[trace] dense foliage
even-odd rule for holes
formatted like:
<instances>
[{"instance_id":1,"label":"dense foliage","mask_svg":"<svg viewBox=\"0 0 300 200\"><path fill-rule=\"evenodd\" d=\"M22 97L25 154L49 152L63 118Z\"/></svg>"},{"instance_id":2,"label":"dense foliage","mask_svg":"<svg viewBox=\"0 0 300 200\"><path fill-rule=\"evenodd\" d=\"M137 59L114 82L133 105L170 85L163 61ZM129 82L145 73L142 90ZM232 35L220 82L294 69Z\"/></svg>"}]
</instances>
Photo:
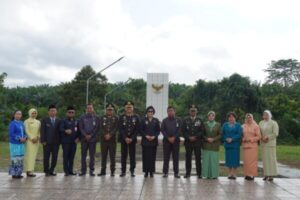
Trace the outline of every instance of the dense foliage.
<instances>
[{"instance_id":1,"label":"dense foliage","mask_svg":"<svg viewBox=\"0 0 300 200\"><path fill-rule=\"evenodd\" d=\"M208 111L213 110L217 112L217 119L223 123L226 119L226 113L229 111L234 111L238 114L240 122L243 122L245 113L250 112L254 114L256 121L261 120L261 114L263 110L268 109L272 111L275 120L278 121L280 128L279 142L289 144L300 144L300 83L299 79L300 65L297 60L289 59L287 60L272 61L268 68L265 70L268 74L266 83L262 84L252 81L247 77L235 74L218 81L209 81L199 80L193 85L189 85L174 83L170 83L169 88L169 104L174 105L179 116L183 116L187 115L188 105L194 103L199 106L201 117L205 118ZM47 106L50 104L56 104L59 109L59 116L64 117L65 107L72 104L77 108L77 117L84 112L86 92L86 82L87 78L95 74L94 78L90 82L89 100L94 104L98 114L103 114L104 98L106 96L106 102L112 102L116 104L118 112L122 112L122 106L125 100L134 100L136 107L136 113L143 115L146 101L146 82L142 79L131 79L125 83L121 82L117 83L108 83L106 77L100 74L98 76L91 66L85 66L80 70L72 81L63 83L56 86L42 85L28 87L4 88L4 82L7 75L4 72L0 77L0 112L1 117L0 126L0 139L6 139L7 135L7 128L12 112L16 109L21 109L24 113L26 119L27 111L32 107L36 107L39 113L39 117L43 117L47 115Z\"/></svg>"}]
</instances>

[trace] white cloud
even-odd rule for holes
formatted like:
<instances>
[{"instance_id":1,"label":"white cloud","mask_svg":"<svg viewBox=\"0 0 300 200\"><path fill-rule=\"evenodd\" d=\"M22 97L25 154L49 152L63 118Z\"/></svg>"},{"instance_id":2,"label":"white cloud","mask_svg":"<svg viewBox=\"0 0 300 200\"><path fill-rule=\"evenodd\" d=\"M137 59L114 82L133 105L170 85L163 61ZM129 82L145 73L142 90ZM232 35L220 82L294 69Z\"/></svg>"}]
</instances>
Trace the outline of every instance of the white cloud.
<instances>
[{"instance_id":1,"label":"white cloud","mask_svg":"<svg viewBox=\"0 0 300 200\"><path fill-rule=\"evenodd\" d=\"M30 85L38 83L56 84L63 81L70 81L81 66L90 64L98 71L121 56L125 55L125 59L105 72L109 80L114 82L126 80L130 77L137 78L146 78L146 72L170 72L171 82L178 82L192 84L198 79L215 80L236 72L249 76L254 80L264 81L265 75L262 71L270 61L283 58L291 58L300 59L299 37L300 31L299 21L300 14L297 10L299 3L292 0L284 1L258 1L244 2L231 0L227 1L215 0L188 0L166 1L161 5L167 14L153 13L158 20L160 14L162 19L149 24L150 15L145 21L142 10L136 14L129 7L135 5L135 0L129 2L118 0L89 0L83 1L75 0L57 0L49 1L27 0L1 0L0 5L1 16L0 21L0 68L9 74L6 84L11 86L20 85ZM22 69L23 75L18 75L16 69ZM156 7L149 7L151 11Z\"/></svg>"}]
</instances>

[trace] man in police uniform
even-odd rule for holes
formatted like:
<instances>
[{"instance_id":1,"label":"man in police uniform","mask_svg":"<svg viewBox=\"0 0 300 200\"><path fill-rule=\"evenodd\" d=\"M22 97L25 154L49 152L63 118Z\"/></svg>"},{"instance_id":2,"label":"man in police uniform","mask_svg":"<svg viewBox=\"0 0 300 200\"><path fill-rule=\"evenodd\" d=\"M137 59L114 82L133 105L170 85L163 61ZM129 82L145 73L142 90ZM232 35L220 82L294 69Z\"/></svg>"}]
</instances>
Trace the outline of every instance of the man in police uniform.
<instances>
[{"instance_id":1,"label":"man in police uniform","mask_svg":"<svg viewBox=\"0 0 300 200\"><path fill-rule=\"evenodd\" d=\"M101 144L101 171L98 175L98 176L102 176L106 175L106 170L107 156L109 152L110 160L110 164L111 176L114 176L115 168L115 164L116 144L116 136L118 129L118 117L114 115L114 112L115 108L113 104L110 103L106 105L106 114L102 117L100 119L101 140L100 142Z\"/></svg>"},{"instance_id":2,"label":"man in police uniform","mask_svg":"<svg viewBox=\"0 0 300 200\"><path fill-rule=\"evenodd\" d=\"M76 151L77 144L79 141L80 135L78 128L78 123L74 116L75 116L75 110L73 106L68 106L67 108L66 119L62 120L60 124L60 128L61 140L63 151L63 168L66 176L72 175L76 175L73 171L73 167L74 159Z\"/></svg>"},{"instance_id":3,"label":"man in police uniform","mask_svg":"<svg viewBox=\"0 0 300 200\"><path fill-rule=\"evenodd\" d=\"M192 154L194 151L196 163L196 169L198 178L202 178L201 175L201 153L202 139L204 132L204 124L202 120L197 116L198 109L196 105L191 105L189 108L189 115L191 115L187 117L183 120L182 129L182 133L184 138L185 138L186 160L186 173L185 178L189 178L191 174L191 170Z\"/></svg>"},{"instance_id":4,"label":"man in police uniform","mask_svg":"<svg viewBox=\"0 0 300 200\"><path fill-rule=\"evenodd\" d=\"M121 146L121 171L120 177L124 177L126 174L126 165L128 152L129 150L130 163L130 167L131 177L135 177L134 171L136 166L135 153L136 155L136 147L137 137L139 126L139 118L133 111L134 107L134 103L131 101L127 101L124 105L125 110L125 114L121 115L119 119L119 130Z\"/></svg>"}]
</instances>

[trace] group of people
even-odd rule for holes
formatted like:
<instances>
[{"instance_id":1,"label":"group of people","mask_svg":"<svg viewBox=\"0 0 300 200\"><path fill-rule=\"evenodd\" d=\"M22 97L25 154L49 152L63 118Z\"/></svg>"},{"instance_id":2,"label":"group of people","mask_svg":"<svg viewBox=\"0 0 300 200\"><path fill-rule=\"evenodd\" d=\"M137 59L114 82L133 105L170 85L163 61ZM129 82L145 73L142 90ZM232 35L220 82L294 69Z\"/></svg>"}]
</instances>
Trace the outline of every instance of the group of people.
<instances>
[{"instance_id":1,"label":"group of people","mask_svg":"<svg viewBox=\"0 0 300 200\"><path fill-rule=\"evenodd\" d=\"M115 158L118 139L121 145L121 172L120 177L126 176L127 157L129 153L130 167L130 176L135 177L136 159L136 146L139 135L141 138L143 170L145 177L152 177L155 172L156 155L158 143L158 137L162 132L163 138L163 177L168 177L169 171L169 162L172 154L174 178L180 178L179 171L179 161L180 143L184 141L186 172L184 178L190 178L192 166L192 155L195 154L196 172L198 178L217 179L219 175L219 147L223 143L225 151L225 166L229 168L228 179L237 179L237 169L240 165L240 148L242 144L243 156L243 166L245 179L250 181L257 177L258 147L261 143L261 148L264 176L263 180L272 181L277 174L276 145L276 138L279 132L277 123L272 118L271 112L267 110L263 112L262 119L258 125L255 121L252 114L247 113L245 117L245 123L242 125L236 121L237 115L233 112L228 112L227 121L223 125L215 121L216 112L210 111L207 115L207 120L203 121L198 115L198 107L194 105L189 106L189 116L182 118L177 117L175 108L170 105L167 109L167 117L160 122L155 116L155 108L151 106L147 107L144 117L140 117L134 113L134 104L131 100L124 103L124 114L117 116L115 112L115 106L110 103L106 105L106 113L100 117L96 116L92 103L86 106L86 113L78 119L75 119L75 107L69 106L66 110L66 116L63 120L57 117L57 108L51 104L48 109L48 116L40 121L36 119L38 114L36 109L29 109L29 119L22 122L22 114L20 110L15 111L13 118L9 126L9 138L11 163L8 174L17 179L22 178L23 162L28 177L35 177L34 170L39 144L43 144L43 164L45 176L56 176L55 170L60 145L62 145L63 155L63 169L66 176L77 175L73 170L73 166L77 143L81 142L81 171L78 176L85 176L89 167L89 176L95 176L95 157L98 134L100 132L101 156L101 170L98 176L105 176L108 154L110 158L110 175L114 177L116 166ZM89 165L87 168L87 157L89 153Z\"/></svg>"}]
</instances>

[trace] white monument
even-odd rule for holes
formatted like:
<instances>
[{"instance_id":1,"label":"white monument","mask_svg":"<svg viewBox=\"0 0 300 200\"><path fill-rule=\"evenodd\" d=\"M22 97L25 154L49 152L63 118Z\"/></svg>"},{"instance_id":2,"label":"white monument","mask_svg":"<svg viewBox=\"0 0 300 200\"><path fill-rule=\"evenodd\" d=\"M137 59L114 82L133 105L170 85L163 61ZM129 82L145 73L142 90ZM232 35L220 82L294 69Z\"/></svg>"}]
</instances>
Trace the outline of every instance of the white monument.
<instances>
[{"instance_id":1,"label":"white monument","mask_svg":"<svg viewBox=\"0 0 300 200\"><path fill-rule=\"evenodd\" d=\"M169 95L169 78L168 73L147 73L147 89L146 102L146 106L148 106L152 105L155 109L156 110L155 117L157 117L160 121L167 116L167 111Z\"/></svg>"}]
</instances>

